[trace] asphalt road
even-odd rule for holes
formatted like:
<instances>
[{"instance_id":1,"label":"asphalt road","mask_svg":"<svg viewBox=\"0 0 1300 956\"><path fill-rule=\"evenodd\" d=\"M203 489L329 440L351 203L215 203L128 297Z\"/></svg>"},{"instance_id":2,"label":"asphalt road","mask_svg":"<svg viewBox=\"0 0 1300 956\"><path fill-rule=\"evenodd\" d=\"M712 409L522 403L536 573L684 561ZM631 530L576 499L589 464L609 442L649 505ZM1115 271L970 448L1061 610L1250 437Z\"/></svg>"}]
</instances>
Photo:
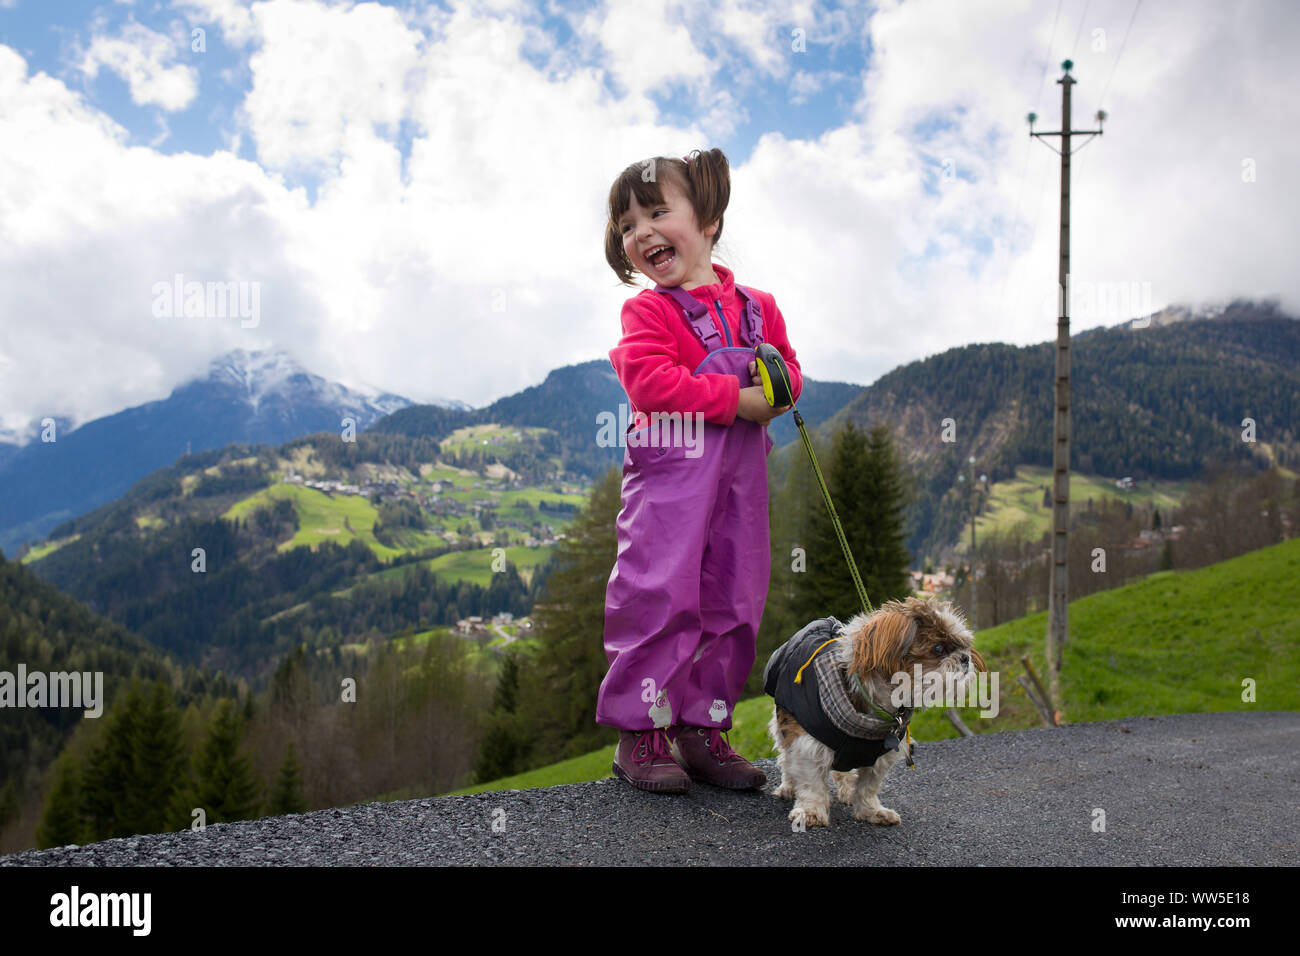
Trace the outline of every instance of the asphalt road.
<instances>
[{"instance_id":1,"label":"asphalt road","mask_svg":"<svg viewBox=\"0 0 1300 956\"><path fill-rule=\"evenodd\" d=\"M759 791L733 792L698 784L686 795L656 795L637 790L616 779L558 787L366 805L207 827L207 831L149 835L0 857L0 866L309 865L915 865L1297 865L1300 861L1300 712L1249 712L1145 717L918 744L916 770L897 765L883 784L882 801L903 817L900 826L881 827L855 821L845 805L833 803L832 826L793 833L787 815L790 804ZM775 761L759 761L775 784ZM1105 832L1096 830L1097 810L1104 811Z\"/></svg>"}]
</instances>

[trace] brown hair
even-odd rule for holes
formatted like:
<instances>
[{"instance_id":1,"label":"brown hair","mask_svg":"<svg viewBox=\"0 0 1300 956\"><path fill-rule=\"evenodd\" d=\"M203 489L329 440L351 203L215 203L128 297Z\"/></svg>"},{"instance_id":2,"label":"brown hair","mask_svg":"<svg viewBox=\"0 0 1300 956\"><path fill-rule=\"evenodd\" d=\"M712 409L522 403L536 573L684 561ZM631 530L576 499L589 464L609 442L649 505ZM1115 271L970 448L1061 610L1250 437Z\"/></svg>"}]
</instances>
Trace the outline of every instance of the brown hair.
<instances>
[{"instance_id":1,"label":"brown hair","mask_svg":"<svg viewBox=\"0 0 1300 956\"><path fill-rule=\"evenodd\" d=\"M657 157L629 165L617 178L610 189L605 244L605 258L623 285L634 285L635 269L624 251L622 235L618 227L618 220L630 207L632 195L643 208L662 204L665 200L658 180L667 177L677 184L688 198L701 229L716 221L719 227L711 239L714 247L722 237L724 213L729 202L730 188L729 164L721 149L714 148L709 150L694 150L689 155L689 162L669 157Z\"/></svg>"}]
</instances>

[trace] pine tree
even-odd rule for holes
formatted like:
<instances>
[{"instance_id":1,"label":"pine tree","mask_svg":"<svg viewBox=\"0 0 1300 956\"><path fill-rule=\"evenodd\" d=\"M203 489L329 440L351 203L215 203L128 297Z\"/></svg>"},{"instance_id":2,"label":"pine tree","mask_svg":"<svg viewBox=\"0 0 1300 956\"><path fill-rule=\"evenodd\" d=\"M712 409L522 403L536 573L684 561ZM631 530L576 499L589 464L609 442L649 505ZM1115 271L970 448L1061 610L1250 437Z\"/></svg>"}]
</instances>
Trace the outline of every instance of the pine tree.
<instances>
[{"instance_id":1,"label":"pine tree","mask_svg":"<svg viewBox=\"0 0 1300 956\"><path fill-rule=\"evenodd\" d=\"M889 429L883 425L878 425L870 430L867 441L867 466L863 486L863 530L866 553L858 562L862 579L872 603L876 607L889 600L906 598L911 592L909 567L912 559L905 545L905 511L909 498L907 478L897 457Z\"/></svg>"},{"instance_id":2,"label":"pine tree","mask_svg":"<svg viewBox=\"0 0 1300 956\"><path fill-rule=\"evenodd\" d=\"M307 804L302 788L302 765L298 758L295 747L291 740L278 771L276 781L269 800L268 811L271 815L299 814L307 811Z\"/></svg>"},{"instance_id":3,"label":"pine tree","mask_svg":"<svg viewBox=\"0 0 1300 956\"><path fill-rule=\"evenodd\" d=\"M38 848L44 849L82 843L84 830L81 811L80 771L74 760L66 755L57 760L52 770L53 785L47 798L36 834Z\"/></svg>"},{"instance_id":4,"label":"pine tree","mask_svg":"<svg viewBox=\"0 0 1300 956\"><path fill-rule=\"evenodd\" d=\"M106 718L99 738L91 749L82 777L83 812L86 822L86 837L92 841L135 835L127 820L130 814L126 810L128 795L134 775L134 751L135 731L144 703L138 682L133 680L127 691L119 698Z\"/></svg>"},{"instance_id":5,"label":"pine tree","mask_svg":"<svg viewBox=\"0 0 1300 956\"><path fill-rule=\"evenodd\" d=\"M909 557L903 542L904 481L892 448L888 428L879 424L866 436L850 421L837 432L823 475L840 523L872 606L879 608L885 601L910 595ZM844 553L818 486L815 495L803 503L810 510L807 521L807 574L796 585L791 603L795 620L805 623L831 614L845 622L863 608L846 563Z\"/></svg>"},{"instance_id":6,"label":"pine tree","mask_svg":"<svg viewBox=\"0 0 1300 956\"><path fill-rule=\"evenodd\" d=\"M531 741L516 712L519 686L520 667L517 653L507 652L504 658L496 691L493 711L488 717L486 731L481 741L474 769L475 783L481 783L520 773L531 749Z\"/></svg>"},{"instance_id":7,"label":"pine tree","mask_svg":"<svg viewBox=\"0 0 1300 956\"><path fill-rule=\"evenodd\" d=\"M195 761L195 806L204 808L207 824L248 819L256 815L260 802L257 794L259 789L250 757L240 749L242 725L235 703L228 697L217 702L203 745Z\"/></svg>"},{"instance_id":8,"label":"pine tree","mask_svg":"<svg viewBox=\"0 0 1300 956\"><path fill-rule=\"evenodd\" d=\"M846 621L860 608L860 603L847 568L842 548L820 489L814 476L815 493L802 502L807 510L806 572L797 583L792 603L796 620L805 622L830 615ZM864 548L860 531L862 480L865 473L865 443L861 433L850 421L836 432L829 455L819 458L818 463L846 539L858 565L862 564Z\"/></svg>"},{"instance_id":9,"label":"pine tree","mask_svg":"<svg viewBox=\"0 0 1300 956\"><path fill-rule=\"evenodd\" d=\"M132 773L127 782L119 814L123 827L133 833L158 833L167 829L169 805L185 762L185 756L181 733L181 719L170 689L163 681L157 681L152 686L132 730Z\"/></svg>"}]
</instances>

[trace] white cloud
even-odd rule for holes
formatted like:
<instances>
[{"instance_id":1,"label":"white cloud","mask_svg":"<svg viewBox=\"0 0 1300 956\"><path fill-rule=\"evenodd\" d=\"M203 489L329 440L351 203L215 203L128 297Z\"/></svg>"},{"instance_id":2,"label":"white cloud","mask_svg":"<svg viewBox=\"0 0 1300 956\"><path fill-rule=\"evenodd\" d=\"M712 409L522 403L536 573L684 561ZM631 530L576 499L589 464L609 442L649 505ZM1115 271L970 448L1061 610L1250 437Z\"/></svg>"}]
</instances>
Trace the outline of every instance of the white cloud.
<instances>
[{"instance_id":1,"label":"white cloud","mask_svg":"<svg viewBox=\"0 0 1300 956\"><path fill-rule=\"evenodd\" d=\"M186 26L204 26L205 22L215 22L219 27L226 43L233 47L245 47L255 39L256 33L248 0L174 0L173 5L178 11L189 15L193 19Z\"/></svg>"},{"instance_id":2,"label":"white cloud","mask_svg":"<svg viewBox=\"0 0 1300 956\"><path fill-rule=\"evenodd\" d=\"M218 23L229 45L246 47L249 92L215 155L165 155L129 145L125 129L5 46L0 55L0 313L30 318L0 327L0 426L14 427L46 413L83 419L158 397L227 348L288 347L316 372L354 384L373 382L418 400L441 394L481 405L540 381L556 365L604 357L617 340L620 304L638 290L618 286L603 259L604 206L610 182L630 162L715 144L752 106L737 69L796 96L835 81L828 51L869 40L875 54L846 118L812 139L765 133L749 156L732 155L733 190L720 257L745 282L775 293L810 376L867 383L898 364L971 341L1038 342L1053 337L1058 157L1029 136L1022 117L1036 105L1042 131L1059 126L1059 66L1080 34L1074 121L1088 124L1123 41L1126 49L1106 98L1107 132L1075 156L1073 252L1076 278L1150 281L1156 304L1275 292L1300 310L1300 281L1293 268L1298 195L1286 178L1300 160L1289 94L1297 79L1285 38L1297 34L1294 5L1257 4L1247 16L1212 3L1143 8L1126 42L1132 0L1066 4L1054 38L1051 4L883 3L866 27L842 10L641 5L577 11L551 7L575 29L564 43L548 37L532 4L498 4L508 16L466 3L399 11L370 4L188 0L179 6ZM224 319L158 321L149 316L150 287L179 273L201 280L263 282L263 318L255 330ZM669 84L682 91L686 122L668 122L651 90ZM315 204L282 178L306 172L320 181ZM403 121L416 137L406 163L390 139ZM789 55L790 28L807 29L808 53ZM1258 182L1241 183L1241 158L1256 160ZM1107 51L1090 51L1093 25L1106 29ZM991 260L976 250L979 235L992 236ZM922 136L917 123L949 122ZM946 159L959 178L941 180ZM519 52L546 58L539 70Z\"/></svg>"},{"instance_id":3,"label":"white cloud","mask_svg":"<svg viewBox=\"0 0 1300 956\"><path fill-rule=\"evenodd\" d=\"M739 274L773 290L792 324L795 347L822 378L868 382L899 364L972 341L1040 342L1055 336L1055 283L1058 254L1059 156L1029 136L1023 116L1037 104L1039 131L1060 129L1060 62L1075 52L1072 126L1089 129L1134 7L1126 0L1064 10L1042 84L1044 51L1051 36L1051 8L1020 3L998 9L968 3L884 3L869 24L875 58L865 76L855 122L808 143L768 134L735 174L725 242ZM1297 86L1293 56L1280 37L1296 35L1300 13L1293 4L1257 4L1248 16L1234 8L1205 3L1141 10L1106 98L1106 132L1072 157L1071 267L1076 293L1086 281L1149 283L1154 307L1274 294L1300 313L1300 280L1292 266L1300 192L1288 186L1288 172L1300 165L1300 141L1288 92ZM938 115L954 124L925 143L912 127ZM1125 315L1075 316L1073 330L1121 322ZM996 251L990 262L977 254L970 237L989 232ZM1258 182L1241 182L1241 159L1257 157ZM1094 26L1106 28L1107 50L1094 54L1089 44ZM961 178L945 183L936 175L948 158ZM926 180L937 181L938 195L926 195ZM919 258L930 243L940 252Z\"/></svg>"},{"instance_id":4,"label":"white cloud","mask_svg":"<svg viewBox=\"0 0 1300 956\"><path fill-rule=\"evenodd\" d=\"M127 22L115 36L95 34L79 65L80 70L93 79L101 66L108 68L128 84L133 101L140 105L156 105L165 110L174 111L186 108L198 94L198 72L193 66L174 62L182 48L175 39L156 32L137 22Z\"/></svg>"},{"instance_id":5,"label":"white cloud","mask_svg":"<svg viewBox=\"0 0 1300 956\"><path fill-rule=\"evenodd\" d=\"M420 34L405 27L398 10L370 3L347 7L311 2L277 2L258 5L253 11L262 44L250 58L253 86L243 106L262 163L273 168L335 166L348 138L361 135L380 124L395 129L405 112L411 93L405 79L416 64Z\"/></svg>"}]
</instances>

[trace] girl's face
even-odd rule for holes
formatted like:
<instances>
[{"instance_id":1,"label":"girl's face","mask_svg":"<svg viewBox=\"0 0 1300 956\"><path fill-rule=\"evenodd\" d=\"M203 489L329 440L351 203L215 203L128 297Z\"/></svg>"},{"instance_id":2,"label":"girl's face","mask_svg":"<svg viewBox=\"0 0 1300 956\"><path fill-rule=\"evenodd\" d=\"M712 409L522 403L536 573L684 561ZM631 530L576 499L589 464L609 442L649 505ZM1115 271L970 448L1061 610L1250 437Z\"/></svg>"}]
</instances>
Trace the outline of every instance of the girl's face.
<instances>
[{"instance_id":1,"label":"girl's face","mask_svg":"<svg viewBox=\"0 0 1300 956\"><path fill-rule=\"evenodd\" d=\"M719 281L711 266L712 237L717 230L715 222L701 233L691 203L674 181L665 179L661 184L664 203L649 208L641 206L633 195L630 206L619 222L625 254L636 269L657 283L669 287L681 285L684 289ZM650 254L665 246L670 247L667 252L656 254L652 261Z\"/></svg>"}]
</instances>

